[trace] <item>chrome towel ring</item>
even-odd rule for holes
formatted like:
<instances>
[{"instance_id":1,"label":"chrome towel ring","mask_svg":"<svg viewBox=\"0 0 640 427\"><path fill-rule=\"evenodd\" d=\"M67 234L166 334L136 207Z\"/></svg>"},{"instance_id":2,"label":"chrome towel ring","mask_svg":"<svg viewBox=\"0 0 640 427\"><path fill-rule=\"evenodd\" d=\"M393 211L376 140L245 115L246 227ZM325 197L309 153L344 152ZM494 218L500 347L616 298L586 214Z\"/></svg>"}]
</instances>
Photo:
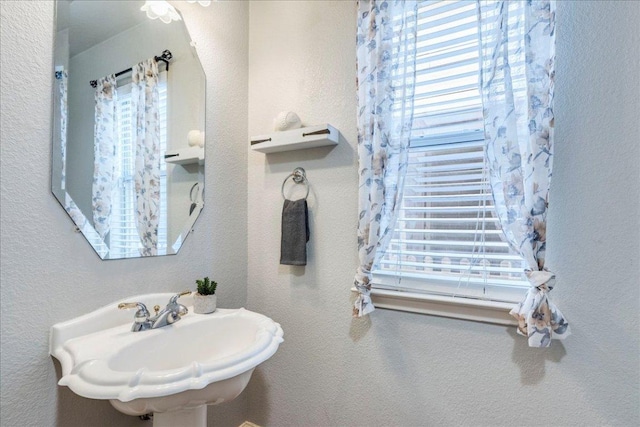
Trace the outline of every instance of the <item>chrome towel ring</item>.
<instances>
[{"instance_id":1,"label":"chrome towel ring","mask_svg":"<svg viewBox=\"0 0 640 427\"><path fill-rule=\"evenodd\" d=\"M288 179L291 178L293 179L294 183L299 184L303 183L306 187L306 193L304 199L307 199L309 192L309 183L306 177L306 173L304 169L298 166L292 173L287 176L283 182L281 189L282 197L286 200L284 192L285 185Z\"/></svg>"}]
</instances>

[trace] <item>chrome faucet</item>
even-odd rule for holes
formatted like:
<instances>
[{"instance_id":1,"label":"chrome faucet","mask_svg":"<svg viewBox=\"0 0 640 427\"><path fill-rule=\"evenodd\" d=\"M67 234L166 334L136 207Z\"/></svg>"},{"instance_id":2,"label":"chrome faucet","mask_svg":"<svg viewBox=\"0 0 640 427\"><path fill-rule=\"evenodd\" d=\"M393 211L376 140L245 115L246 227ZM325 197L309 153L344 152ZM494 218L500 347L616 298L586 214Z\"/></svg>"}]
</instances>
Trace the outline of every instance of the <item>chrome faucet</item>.
<instances>
[{"instance_id":1,"label":"chrome faucet","mask_svg":"<svg viewBox=\"0 0 640 427\"><path fill-rule=\"evenodd\" d=\"M136 332L163 327L175 323L188 313L187 307L177 302L179 297L190 294L192 292L188 290L175 295L171 297L166 307L160 311L158 306L156 306L156 314L151 317L146 305L140 302L122 303L118 305L118 309L124 309L137 308L134 318L134 322L131 329L134 332Z\"/></svg>"}]
</instances>

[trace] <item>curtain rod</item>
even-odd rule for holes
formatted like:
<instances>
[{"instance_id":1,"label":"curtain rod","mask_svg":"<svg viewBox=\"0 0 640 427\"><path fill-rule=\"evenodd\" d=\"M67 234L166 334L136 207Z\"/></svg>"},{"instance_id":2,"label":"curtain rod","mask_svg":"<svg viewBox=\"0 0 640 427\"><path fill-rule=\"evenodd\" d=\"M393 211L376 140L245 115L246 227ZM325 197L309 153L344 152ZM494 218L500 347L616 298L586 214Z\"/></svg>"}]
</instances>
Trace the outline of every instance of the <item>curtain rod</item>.
<instances>
[{"instance_id":1,"label":"curtain rod","mask_svg":"<svg viewBox=\"0 0 640 427\"><path fill-rule=\"evenodd\" d=\"M173 55L169 50L164 50L160 56L154 56L154 59L156 62L161 61L166 64L166 71L169 72L169 65ZM118 77L124 74L132 71L132 68L128 68L117 73L115 73L115 77ZM97 80L90 80L90 84L93 88L97 88Z\"/></svg>"}]
</instances>

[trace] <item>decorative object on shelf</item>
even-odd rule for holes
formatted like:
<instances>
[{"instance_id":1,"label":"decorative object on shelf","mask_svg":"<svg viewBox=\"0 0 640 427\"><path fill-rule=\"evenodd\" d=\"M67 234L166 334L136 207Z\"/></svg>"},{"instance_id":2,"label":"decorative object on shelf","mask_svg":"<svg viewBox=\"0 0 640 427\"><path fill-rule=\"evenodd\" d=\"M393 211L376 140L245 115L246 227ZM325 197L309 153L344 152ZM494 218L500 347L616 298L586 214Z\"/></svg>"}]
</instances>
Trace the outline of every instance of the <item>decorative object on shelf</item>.
<instances>
[{"instance_id":1,"label":"decorative object on shelf","mask_svg":"<svg viewBox=\"0 0 640 427\"><path fill-rule=\"evenodd\" d=\"M251 137L250 143L252 150L264 153L269 153L294 150L337 145L339 141L340 135L339 131L329 124L325 124L278 132L266 135Z\"/></svg>"},{"instance_id":2,"label":"decorative object on shelf","mask_svg":"<svg viewBox=\"0 0 640 427\"><path fill-rule=\"evenodd\" d=\"M309 183L304 169L299 167L285 178L282 187L282 194L284 201L282 214L281 237L281 253L280 264L284 265L305 266L307 263L307 254L306 245L309 240L310 235L307 199L309 192ZM305 197L294 201L287 199L284 193L284 189L286 182L290 177L297 184L302 184L306 186L306 192Z\"/></svg>"},{"instance_id":3,"label":"decorative object on shelf","mask_svg":"<svg viewBox=\"0 0 640 427\"><path fill-rule=\"evenodd\" d=\"M284 111L280 112L274 120L274 131L283 131L301 128L302 126L301 120L298 115L294 112L288 111L290 112Z\"/></svg>"},{"instance_id":4,"label":"decorative object on shelf","mask_svg":"<svg viewBox=\"0 0 640 427\"><path fill-rule=\"evenodd\" d=\"M217 282L211 280L207 277L196 280L197 287L197 291L194 295L194 312L198 314L208 314L216 311L217 297L215 293L217 286Z\"/></svg>"},{"instance_id":5,"label":"decorative object on shelf","mask_svg":"<svg viewBox=\"0 0 640 427\"><path fill-rule=\"evenodd\" d=\"M189 131L187 136L188 144L191 147L204 147L205 136L204 131L201 131L196 129L194 130Z\"/></svg>"}]
</instances>

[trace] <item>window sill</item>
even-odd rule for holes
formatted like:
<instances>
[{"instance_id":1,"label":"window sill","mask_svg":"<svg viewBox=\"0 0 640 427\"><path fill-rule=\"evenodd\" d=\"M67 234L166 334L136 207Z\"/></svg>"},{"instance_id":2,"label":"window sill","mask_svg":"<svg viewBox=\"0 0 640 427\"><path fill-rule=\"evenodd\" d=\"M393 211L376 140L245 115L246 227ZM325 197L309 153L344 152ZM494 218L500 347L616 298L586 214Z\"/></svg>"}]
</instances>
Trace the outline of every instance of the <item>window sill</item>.
<instances>
[{"instance_id":1,"label":"window sill","mask_svg":"<svg viewBox=\"0 0 640 427\"><path fill-rule=\"evenodd\" d=\"M509 303L459 298L400 291L393 291L378 289L371 289L371 296L374 306L378 308L395 310L453 318L488 323L504 325L517 325L517 320L508 313L515 304ZM357 292L353 287L352 291Z\"/></svg>"}]
</instances>

